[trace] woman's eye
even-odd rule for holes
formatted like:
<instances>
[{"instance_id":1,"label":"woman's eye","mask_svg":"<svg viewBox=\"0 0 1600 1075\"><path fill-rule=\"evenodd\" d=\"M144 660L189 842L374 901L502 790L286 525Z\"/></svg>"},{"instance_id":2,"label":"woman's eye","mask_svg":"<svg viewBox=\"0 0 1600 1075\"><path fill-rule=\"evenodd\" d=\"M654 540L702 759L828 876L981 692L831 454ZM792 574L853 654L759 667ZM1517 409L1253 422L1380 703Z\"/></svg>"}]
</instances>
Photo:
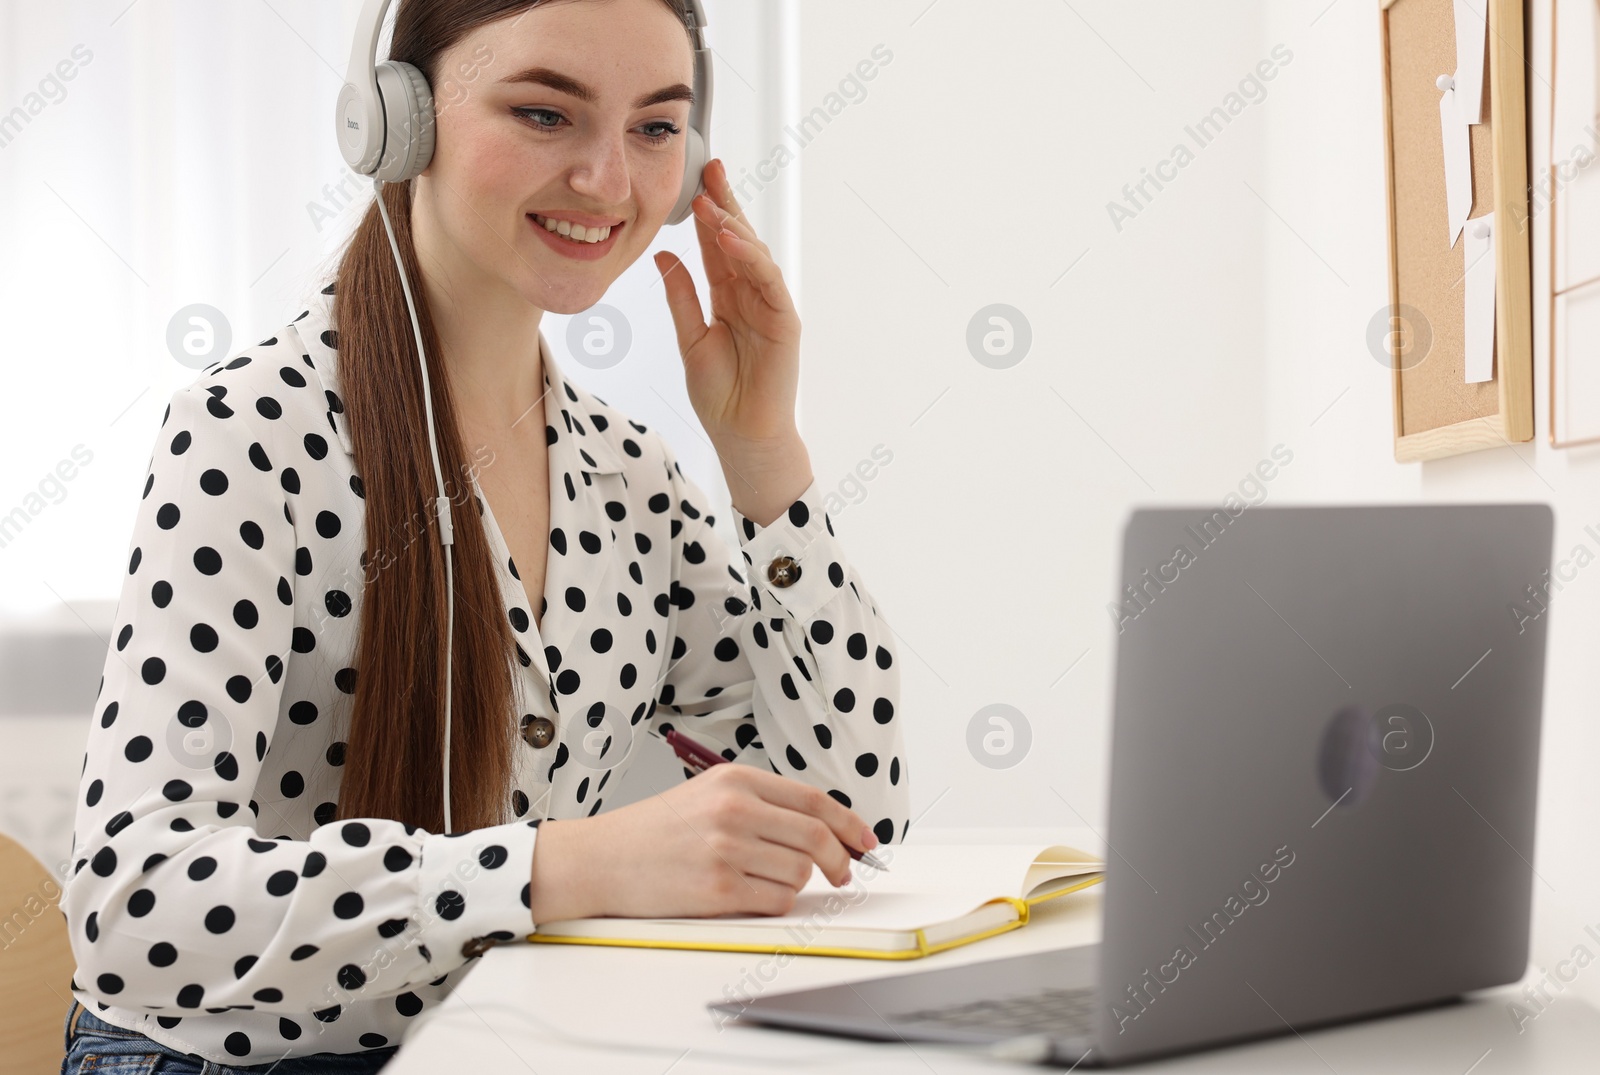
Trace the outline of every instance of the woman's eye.
<instances>
[{"instance_id":1,"label":"woman's eye","mask_svg":"<svg viewBox=\"0 0 1600 1075\"><path fill-rule=\"evenodd\" d=\"M546 108L517 107L512 109L513 113L527 121L537 130L549 132L556 130L565 119L557 112ZM658 121L644 125L639 129L644 132L646 141L654 145L664 144L681 132L680 128L669 121Z\"/></svg>"},{"instance_id":2,"label":"woman's eye","mask_svg":"<svg viewBox=\"0 0 1600 1075\"><path fill-rule=\"evenodd\" d=\"M678 135L682 131L674 124L666 120L648 124L641 129L662 129L664 133L657 135L646 135L646 139L653 144L662 144L669 141L671 137Z\"/></svg>"},{"instance_id":3,"label":"woman's eye","mask_svg":"<svg viewBox=\"0 0 1600 1075\"><path fill-rule=\"evenodd\" d=\"M553 125L547 125L539 121L537 117L553 117L558 121L562 119L559 113L543 108L520 108L512 108L513 113L532 122L537 129L546 130L551 130L555 129Z\"/></svg>"}]
</instances>

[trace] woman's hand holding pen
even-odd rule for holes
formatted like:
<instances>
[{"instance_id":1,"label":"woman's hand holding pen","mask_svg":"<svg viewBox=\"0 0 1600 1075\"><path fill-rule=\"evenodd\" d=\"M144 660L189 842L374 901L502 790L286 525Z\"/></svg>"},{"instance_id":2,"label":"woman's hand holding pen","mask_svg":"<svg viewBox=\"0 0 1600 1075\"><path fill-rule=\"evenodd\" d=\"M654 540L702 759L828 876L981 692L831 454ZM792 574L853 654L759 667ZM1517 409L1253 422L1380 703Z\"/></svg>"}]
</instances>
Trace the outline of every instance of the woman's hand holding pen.
<instances>
[{"instance_id":1,"label":"woman's hand holding pen","mask_svg":"<svg viewBox=\"0 0 1600 1075\"><path fill-rule=\"evenodd\" d=\"M655 257L675 326L689 398L722 463L734 508L764 527L804 491L813 479L807 452L795 421L801 322L778 265L737 202L722 159L712 159L701 174L708 194L697 195L692 207L711 299L711 319L708 325L693 281L677 256L662 250Z\"/></svg>"},{"instance_id":2,"label":"woman's hand holding pen","mask_svg":"<svg viewBox=\"0 0 1600 1075\"><path fill-rule=\"evenodd\" d=\"M709 749L670 727L664 737L685 766L696 772L703 771L711 766L728 763L730 759ZM870 853L846 845L846 849L852 859L865 862L870 867L886 872L889 868ZM865 836L869 846L876 836L868 832Z\"/></svg>"},{"instance_id":3,"label":"woman's hand holding pen","mask_svg":"<svg viewBox=\"0 0 1600 1075\"><path fill-rule=\"evenodd\" d=\"M663 793L584 820L592 829L585 839L595 909L590 914L629 917L708 917L723 914L786 914L793 908L798 892L809 882L815 865L837 887L848 883L852 876L848 846L869 849L878 843L864 819L823 791L799 781L747 765L715 765Z\"/></svg>"}]
</instances>

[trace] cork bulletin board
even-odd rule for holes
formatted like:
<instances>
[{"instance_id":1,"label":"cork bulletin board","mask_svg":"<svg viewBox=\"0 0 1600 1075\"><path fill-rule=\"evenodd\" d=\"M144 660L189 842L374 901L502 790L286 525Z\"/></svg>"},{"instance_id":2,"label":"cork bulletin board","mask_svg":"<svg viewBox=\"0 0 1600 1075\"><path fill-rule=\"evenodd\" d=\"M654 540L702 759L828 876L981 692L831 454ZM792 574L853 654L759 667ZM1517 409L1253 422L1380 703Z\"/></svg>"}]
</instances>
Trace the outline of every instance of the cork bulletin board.
<instances>
[{"instance_id":1,"label":"cork bulletin board","mask_svg":"<svg viewBox=\"0 0 1600 1075\"><path fill-rule=\"evenodd\" d=\"M1472 204L1467 221L1494 212L1495 314L1492 379L1471 384L1465 380L1465 234L1452 246L1448 241L1446 181L1438 77L1457 68L1454 0L1379 0L1382 36L1389 242L1389 278L1395 457L1399 462L1425 460L1533 439L1531 280L1527 199L1528 149L1525 107L1524 0L1473 0L1487 6L1488 52L1483 83L1484 122L1470 125Z\"/></svg>"}]
</instances>

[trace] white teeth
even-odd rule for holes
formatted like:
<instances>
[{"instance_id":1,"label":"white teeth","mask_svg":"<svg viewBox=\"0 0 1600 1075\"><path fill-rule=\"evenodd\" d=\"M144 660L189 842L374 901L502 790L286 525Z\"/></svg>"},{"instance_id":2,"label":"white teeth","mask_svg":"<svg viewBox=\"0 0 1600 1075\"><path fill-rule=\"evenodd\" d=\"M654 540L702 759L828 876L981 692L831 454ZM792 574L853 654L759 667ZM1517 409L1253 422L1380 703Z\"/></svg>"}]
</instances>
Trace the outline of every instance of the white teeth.
<instances>
[{"instance_id":1,"label":"white teeth","mask_svg":"<svg viewBox=\"0 0 1600 1075\"><path fill-rule=\"evenodd\" d=\"M611 226L595 227L586 228L582 225L563 220L559 221L541 217L536 214L530 214L536 222L547 230L579 242L596 243L604 241L611 233Z\"/></svg>"}]
</instances>

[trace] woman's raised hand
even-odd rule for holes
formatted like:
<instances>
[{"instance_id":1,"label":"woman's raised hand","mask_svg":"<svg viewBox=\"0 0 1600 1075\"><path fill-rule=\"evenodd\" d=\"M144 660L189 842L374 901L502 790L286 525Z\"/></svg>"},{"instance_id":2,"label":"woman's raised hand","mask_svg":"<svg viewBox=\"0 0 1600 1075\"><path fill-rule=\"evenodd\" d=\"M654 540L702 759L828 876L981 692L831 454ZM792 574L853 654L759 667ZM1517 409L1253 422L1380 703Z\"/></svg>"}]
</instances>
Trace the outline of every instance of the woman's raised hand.
<instances>
[{"instance_id":1,"label":"woman's raised hand","mask_svg":"<svg viewBox=\"0 0 1600 1075\"><path fill-rule=\"evenodd\" d=\"M692 206L711 298L712 319L708 325L692 278L677 256L662 250L653 258L662 276L684 366L688 395L711 441L721 451L737 453L743 448L779 442L794 435L801 323L783 277L766 244L757 237L735 198L722 160L713 158L702 174L709 195L697 195Z\"/></svg>"}]
</instances>

